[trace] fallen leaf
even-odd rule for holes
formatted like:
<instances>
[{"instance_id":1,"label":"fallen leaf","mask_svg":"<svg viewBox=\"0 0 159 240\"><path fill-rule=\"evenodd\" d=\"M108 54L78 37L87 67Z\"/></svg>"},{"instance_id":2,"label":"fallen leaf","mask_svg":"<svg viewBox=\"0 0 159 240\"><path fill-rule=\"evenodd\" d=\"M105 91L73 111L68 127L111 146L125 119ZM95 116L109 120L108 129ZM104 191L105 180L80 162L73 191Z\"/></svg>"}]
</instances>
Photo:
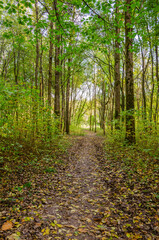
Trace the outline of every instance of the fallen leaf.
<instances>
[{"instance_id":1,"label":"fallen leaf","mask_svg":"<svg viewBox=\"0 0 159 240\"><path fill-rule=\"evenodd\" d=\"M72 225L63 225L66 227L76 229L76 227Z\"/></svg>"},{"instance_id":2,"label":"fallen leaf","mask_svg":"<svg viewBox=\"0 0 159 240\"><path fill-rule=\"evenodd\" d=\"M78 232L85 233L89 230L85 229L80 228L79 227Z\"/></svg>"},{"instance_id":3,"label":"fallen leaf","mask_svg":"<svg viewBox=\"0 0 159 240\"><path fill-rule=\"evenodd\" d=\"M50 231L50 229L48 227L45 229L46 228L42 229L43 235L44 236L45 235L49 235Z\"/></svg>"},{"instance_id":4,"label":"fallen leaf","mask_svg":"<svg viewBox=\"0 0 159 240\"><path fill-rule=\"evenodd\" d=\"M20 240L20 238L17 234L13 234L9 236L8 235L7 240Z\"/></svg>"},{"instance_id":5,"label":"fallen leaf","mask_svg":"<svg viewBox=\"0 0 159 240\"><path fill-rule=\"evenodd\" d=\"M3 230L1 231L5 231L11 229L13 227L13 223L10 221L8 221L3 224L1 229Z\"/></svg>"},{"instance_id":6,"label":"fallen leaf","mask_svg":"<svg viewBox=\"0 0 159 240\"><path fill-rule=\"evenodd\" d=\"M36 223L35 226L35 228L37 228L41 226L43 224L41 223Z\"/></svg>"}]
</instances>

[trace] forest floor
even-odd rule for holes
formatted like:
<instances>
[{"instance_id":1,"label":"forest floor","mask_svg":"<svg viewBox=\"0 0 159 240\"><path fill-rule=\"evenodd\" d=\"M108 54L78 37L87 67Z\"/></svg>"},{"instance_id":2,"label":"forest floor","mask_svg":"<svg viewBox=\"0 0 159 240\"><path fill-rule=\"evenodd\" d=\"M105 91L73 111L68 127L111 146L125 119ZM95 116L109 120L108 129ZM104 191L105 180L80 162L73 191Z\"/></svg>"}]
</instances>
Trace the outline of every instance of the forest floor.
<instances>
[{"instance_id":1,"label":"forest floor","mask_svg":"<svg viewBox=\"0 0 159 240\"><path fill-rule=\"evenodd\" d=\"M47 155L40 154L36 159L36 154L29 155L32 160L28 162L27 156L19 153L16 161L20 163L18 168L12 167L8 164L2 182L1 196L2 207L0 215L1 219L0 239L16 240L53 239L70 240L68 239L94 240L98 239L102 240L129 239L134 240L138 239L155 240L159 240L159 233L158 182L159 183L156 160L152 159L148 165L148 156L138 152L132 148L119 149L113 145L104 147L104 142L105 138L89 132L84 136L72 136L68 139L72 142L67 151L63 150L56 153L55 148L49 151ZM134 166L129 160L137 161L139 157L147 161L147 169L142 170L142 166Z\"/></svg>"}]
</instances>

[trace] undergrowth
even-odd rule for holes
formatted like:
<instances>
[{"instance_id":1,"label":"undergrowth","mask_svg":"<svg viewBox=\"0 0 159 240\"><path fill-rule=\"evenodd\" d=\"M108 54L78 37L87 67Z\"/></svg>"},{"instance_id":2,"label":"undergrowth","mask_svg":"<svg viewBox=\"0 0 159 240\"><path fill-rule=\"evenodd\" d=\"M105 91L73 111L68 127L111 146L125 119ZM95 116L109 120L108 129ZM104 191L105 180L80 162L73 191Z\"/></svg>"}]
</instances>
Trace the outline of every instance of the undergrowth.
<instances>
[{"instance_id":1,"label":"undergrowth","mask_svg":"<svg viewBox=\"0 0 159 240\"><path fill-rule=\"evenodd\" d=\"M65 160L62 156L67 156L67 150L70 145L67 137L61 137L57 138L53 141L44 143L39 142L39 144L33 146L29 143L21 140L20 141L8 138L1 137L0 146L0 184L1 182L0 198L1 200L8 199L13 189L21 193L24 188L31 189L34 184L33 184L39 176L44 176L49 174L53 175L57 173L59 168L63 167Z\"/></svg>"},{"instance_id":2,"label":"undergrowth","mask_svg":"<svg viewBox=\"0 0 159 240\"><path fill-rule=\"evenodd\" d=\"M71 135L76 136L85 136L86 134L85 130L83 128L72 125L70 130L71 134Z\"/></svg>"},{"instance_id":3,"label":"undergrowth","mask_svg":"<svg viewBox=\"0 0 159 240\"><path fill-rule=\"evenodd\" d=\"M149 188L153 189L153 193L156 198L159 198L159 193L158 189L159 181L159 150L157 142L158 136L150 136L147 134L141 134L143 135L138 134L138 138L136 140L136 144L132 145L126 145L124 141L124 133L117 131L112 134L107 132L105 143L105 152L107 157L112 160L110 164L115 164L118 166L127 174L128 180L130 183L135 180L140 184L145 184Z\"/></svg>"}]
</instances>

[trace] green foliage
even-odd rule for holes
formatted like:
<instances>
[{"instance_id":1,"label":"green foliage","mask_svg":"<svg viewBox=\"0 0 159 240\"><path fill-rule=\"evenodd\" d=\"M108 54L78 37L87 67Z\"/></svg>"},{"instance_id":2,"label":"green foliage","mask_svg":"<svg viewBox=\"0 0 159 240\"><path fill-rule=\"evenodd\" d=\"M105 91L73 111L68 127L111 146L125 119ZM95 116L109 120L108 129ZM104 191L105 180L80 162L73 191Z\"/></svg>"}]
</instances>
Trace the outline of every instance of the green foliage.
<instances>
[{"instance_id":1,"label":"green foliage","mask_svg":"<svg viewBox=\"0 0 159 240\"><path fill-rule=\"evenodd\" d=\"M72 124L71 127L70 132L71 130L71 135L79 136L83 136L87 134L83 131L85 130L79 126L75 125Z\"/></svg>"},{"instance_id":2,"label":"green foliage","mask_svg":"<svg viewBox=\"0 0 159 240\"><path fill-rule=\"evenodd\" d=\"M28 140L34 141L35 133L37 141L41 137L40 141L46 141L49 139L48 132L48 121L50 114L50 109L47 105L43 106L39 97L39 92L34 88L27 87L22 84L17 86L12 86L9 84L5 85L1 83L0 88L1 93L0 98L0 108L1 114L0 125L1 127L0 132L1 136L8 137L20 138ZM54 120L54 117L52 117L52 121L50 121L49 126L49 131L58 134L57 129L57 121L59 120ZM37 133L35 127L41 129ZM35 117L35 114L39 114ZM38 107L38 112L36 111Z\"/></svg>"},{"instance_id":3,"label":"green foliage","mask_svg":"<svg viewBox=\"0 0 159 240\"><path fill-rule=\"evenodd\" d=\"M48 167L50 168L46 168L44 171L47 173L56 173L56 169L52 167Z\"/></svg>"}]
</instances>

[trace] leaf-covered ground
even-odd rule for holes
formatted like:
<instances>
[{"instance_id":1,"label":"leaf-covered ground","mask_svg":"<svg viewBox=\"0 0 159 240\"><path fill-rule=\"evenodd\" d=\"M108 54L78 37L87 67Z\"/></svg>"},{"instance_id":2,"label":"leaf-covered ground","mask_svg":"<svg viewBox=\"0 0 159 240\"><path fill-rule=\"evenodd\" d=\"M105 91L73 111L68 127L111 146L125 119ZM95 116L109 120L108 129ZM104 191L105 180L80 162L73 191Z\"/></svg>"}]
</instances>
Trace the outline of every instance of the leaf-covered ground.
<instances>
[{"instance_id":1,"label":"leaf-covered ground","mask_svg":"<svg viewBox=\"0 0 159 240\"><path fill-rule=\"evenodd\" d=\"M99 239L103 240L112 239L130 239L134 240L138 239L159 240L158 182L159 180L157 173L158 166L156 160L140 153L137 150L125 147L121 148L107 143L104 150L104 138L96 136L95 134L89 134L85 136L72 137L68 140L73 143L68 152L55 147L46 154L40 153L37 155L28 151L28 159L19 153L16 161L19 161L19 167L10 169L11 165L5 166L6 170L5 174L2 178L2 185L1 198L2 202L0 239L7 239L11 240L16 239L26 240L41 239L56 239L67 240L71 239L92 240ZM146 165L139 159L147 161Z\"/></svg>"}]
</instances>

